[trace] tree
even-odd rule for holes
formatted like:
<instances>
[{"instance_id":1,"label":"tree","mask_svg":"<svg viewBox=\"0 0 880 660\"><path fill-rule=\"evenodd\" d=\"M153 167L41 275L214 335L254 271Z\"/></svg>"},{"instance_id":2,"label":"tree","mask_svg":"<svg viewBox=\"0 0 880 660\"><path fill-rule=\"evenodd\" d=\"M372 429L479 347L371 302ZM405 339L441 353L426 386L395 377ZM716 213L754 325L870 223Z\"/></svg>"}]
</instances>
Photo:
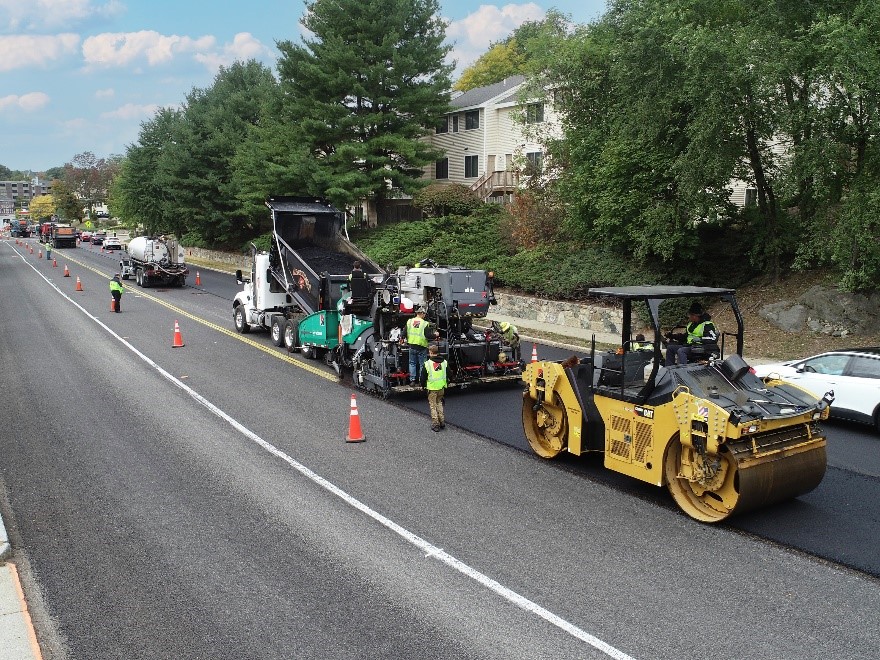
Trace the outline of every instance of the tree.
<instances>
[{"instance_id":1,"label":"tree","mask_svg":"<svg viewBox=\"0 0 880 660\"><path fill-rule=\"evenodd\" d=\"M451 67L442 63L451 47L444 45L445 29L437 0L316 0L307 3L302 25L315 37L305 39L301 46L288 41L279 42L280 58L277 64L288 115L296 118L314 169L313 191L342 207L368 197L380 208L393 189L408 194L423 186L422 169L441 156L423 139L448 109Z\"/></svg>"},{"instance_id":2,"label":"tree","mask_svg":"<svg viewBox=\"0 0 880 660\"><path fill-rule=\"evenodd\" d=\"M57 208L57 214L67 221L78 222L82 221L83 215L82 204L68 187L62 180L56 179L51 183L52 196Z\"/></svg>"},{"instance_id":3,"label":"tree","mask_svg":"<svg viewBox=\"0 0 880 660\"><path fill-rule=\"evenodd\" d=\"M55 201L52 195L41 195L32 199L29 205L30 216L35 221L46 221L56 214L56 206Z\"/></svg>"},{"instance_id":4,"label":"tree","mask_svg":"<svg viewBox=\"0 0 880 660\"><path fill-rule=\"evenodd\" d=\"M504 42L492 45L488 51L482 55L472 64L465 68L453 88L458 91L464 91L494 84L514 75L522 75L525 71L525 57L517 47L516 39L510 39Z\"/></svg>"},{"instance_id":5,"label":"tree","mask_svg":"<svg viewBox=\"0 0 880 660\"><path fill-rule=\"evenodd\" d=\"M74 156L71 162L64 165L64 175L63 179L68 188L78 194L91 213L96 203L106 202L110 185L114 176L118 173L121 157L115 156L109 159L99 158L92 153L87 151Z\"/></svg>"}]
</instances>

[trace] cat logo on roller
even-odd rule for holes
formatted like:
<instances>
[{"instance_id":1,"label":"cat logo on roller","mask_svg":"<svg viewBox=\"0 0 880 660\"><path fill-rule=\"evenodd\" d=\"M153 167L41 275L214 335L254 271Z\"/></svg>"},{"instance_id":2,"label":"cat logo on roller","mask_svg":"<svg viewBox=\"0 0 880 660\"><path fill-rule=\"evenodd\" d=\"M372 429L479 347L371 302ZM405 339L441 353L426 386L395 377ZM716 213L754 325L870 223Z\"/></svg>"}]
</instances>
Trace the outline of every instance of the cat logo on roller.
<instances>
[{"instance_id":1,"label":"cat logo on roller","mask_svg":"<svg viewBox=\"0 0 880 660\"><path fill-rule=\"evenodd\" d=\"M822 481L826 466L826 438L818 423L827 418L833 394L813 393L775 380L757 378L742 357L744 328L733 289L707 287L635 286L590 289L588 295L608 297L622 307L621 349L602 351L593 344L582 359L570 358L564 362L538 361L527 365L522 377L527 387L523 394L522 421L529 444L538 455L550 459L562 453L603 452L605 468L666 488L682 511L698 521L710 523L809 492ZM696 299L711 305L727 304L733 312L732 328L718 328L718 337L689 342L689 362L666 367L660 342L654 342L654 351L627 351L634 337L633 310L638 305L638 319L646 319L654 337L661 337L660 305L684 309ZM725 346L736 347L725 357Z\"/></svg>"}]
</instances>

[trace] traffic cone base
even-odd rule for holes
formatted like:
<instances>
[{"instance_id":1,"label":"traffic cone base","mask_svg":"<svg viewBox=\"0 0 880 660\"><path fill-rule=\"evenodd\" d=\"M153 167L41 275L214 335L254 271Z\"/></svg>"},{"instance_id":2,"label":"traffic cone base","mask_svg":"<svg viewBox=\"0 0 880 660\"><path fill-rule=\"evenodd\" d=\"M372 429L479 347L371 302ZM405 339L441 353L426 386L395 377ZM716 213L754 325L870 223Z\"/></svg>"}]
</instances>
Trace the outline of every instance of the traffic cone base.
<instances>
[{"instance_id":1,"label":"traffic cone base","mask_svg":"<svg viewBox=\"0 0 880 660\"><path fill-rule=\"evenodd\" d=\"M83 291L82 283L81 282L79 276L77 276L75 290L78 291Z\"/></svg>"},{"instance_id":2,"label":"traffic cone base","mask_svg":"<svg viewBox=\"0 0 880 660\"><path fill-rule=\"evenodd\" d=\"M184 345L178 321L175 319L174 334L173 343L172 347L183 347Z\"/></svg>"},{"instance_id":3,"label":"traffic cone base","mask_svg":"<svg viewBox=\"0 0 880 660\"><path fill-rule=\"evenodd\" d=\"M363 442L365 439L361 426L355 395L353 393L351 396L349 430L346 439L347 442L352 443Z\"/></svg>"},{"instance_id":4,"label":"traffic cone base","mask_svg":"<svg viewBox=\"0 0 880 660\"><path fill-rule=\"evenodd\" d=\"M531 362L534 363L538 362L537 348L537 344L533 344L532 356L531 357Z\"/></svg>"},{"instance_id":5,"label":"traffic cone base","mask_svg":"<svg viewBox=\"0 0 880 660\"><path fill-rule=\"evenodd\" d=\"M53 260L53 267L57 267L57 261L54 257Z\"/></svg>"},{"instance_id":6,"label":"traffic cone base","mask_svg":"<svg viewBox=\"0 0 880 660\"><path fill-rule=\"evenodd\" d=\"M70 277L70 273L67 265L65 264L64 268L64 272L63 277Z\"/></svg>"}]
</instances>

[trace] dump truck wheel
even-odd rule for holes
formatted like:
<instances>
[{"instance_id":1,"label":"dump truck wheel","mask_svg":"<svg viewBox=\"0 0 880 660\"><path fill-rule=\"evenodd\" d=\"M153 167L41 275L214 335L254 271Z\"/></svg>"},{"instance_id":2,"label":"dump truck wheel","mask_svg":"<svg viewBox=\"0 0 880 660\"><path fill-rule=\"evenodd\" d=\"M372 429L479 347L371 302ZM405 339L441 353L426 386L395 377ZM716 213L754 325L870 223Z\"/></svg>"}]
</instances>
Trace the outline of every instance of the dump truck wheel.
<instances>
[{"instance_id":1,"label":"dump truck wheel","mask_svg":"<svg viewBox=\"0 0 880 660\"><path fill-rule=\"evenodd\" d=\"M285 324L283 334L284 344L289 352L297 352L300 350L298 345L299 343L298 327L299 323L296 321L290 321Z\"/></svg>"},{"instance_id":2,"label":"dump truck wheel","mask_svg":"<svg viewBox=\"0 0 880 660\"><path fill-rule=\"evenodd\" d=\"M539 406L538 410L534 410L535 400L529 396L529 391L524 391L523 396L522 418L524 431L531 447L535 453L544 458L554 458L567 447L568 429L568 423L565 408L558 394L554 393L552 403L545 401Z\"/></svg>"},{"instance_id":3,"label":"dump truck wheel","mask_svg":"<svg viewBox=\"0 0 880 660\"><path fill-rule=\"evenodd\" d=\"M664 466L664 471L669 491L678 506L691 517L702 522L717 522L727 518L734 510L740 500L738 467L730 453L725 451L709 459L717 462L708 466L704 465L703 459L693 448L684 446L677 435L668 446Z\"/></svg>"},{"instance_id":4,"label":"dump truck wheel","mask_svg":"<svg viewBox=\"0 0 880 660\"><path fill-rule=\"evenodd\" d=\"M234 323L236 331L242 334L245 334L249 332L250 328L246 320L244 310L240 304L234 311Z\"/></svg>"},{"instance_id":5,"label":"dump truck wheel","mask_svg":"<svg viewBox=\"0 0 880 660\"><path fill-rule=\"evenodd\" d=\"M279 347L283 345L284 341L284 327L285 319L281 317L275 317L272 322L270 330L272 344Z\"/></svg>"}]
</instances>

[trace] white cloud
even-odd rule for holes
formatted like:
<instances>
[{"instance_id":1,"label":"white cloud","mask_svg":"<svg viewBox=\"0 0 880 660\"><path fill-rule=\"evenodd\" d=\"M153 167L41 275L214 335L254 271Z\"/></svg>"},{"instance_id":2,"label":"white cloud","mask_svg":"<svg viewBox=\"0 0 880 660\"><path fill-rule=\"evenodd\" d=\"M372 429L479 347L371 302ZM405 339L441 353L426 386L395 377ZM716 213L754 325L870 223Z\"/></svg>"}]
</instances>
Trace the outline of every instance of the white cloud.
<instances>
[{"instance_id":1,"label":"white cloud","mask_svg":"<svg viewBox=\"0 0 880 660\"><path fill-rule=\"evenodd\" d=\"M111 98L115 96L115 89L111 88L96 90L95 97L99 99L107 98Z\"/></svg>"},{"instance_id":2,"label":"white cloud","mask_svg":"<svg viewBox=\"0 0 880 660\"><path fill-rule=\"evenodd\" d=\"M105 2L97 2L90 0L0 0L0 30L12 31L31 30L45 31L65 27L69 29L72 25L93 22L97 19L106 19L121 15L125 10L125 6L118 0L109 0Z\"/></svg>"},{"instance_id":3,"label":"white cloud","mask_svg":"<svg viewBox=\"0 0 880 660\"><path fill-rule=\"evenodd\" d=\"M189 37L174 35L162 35L156 31L145 31L122 33L105 33L87 38L83 43L82 52L87 68L103 68L122 67L145 61L150 67L168 63L180 54L209 52L217 42L213 36L206 36L195 39Z\"/></svg>"},{"instance_id":4,"label":"white cloud","mask_svg":"<svg viewBox=\"0 0 880 660\"><path fill-rule=\"evenodd\" d=\"M9 108L19 109L27 112L31 112L42 108L49 104L50 98L48 95L42 92L33 92L22 95L9 95L4 97L0 97L0 111Z\"/></svg>"},{"instance_id":5,"label":"white cloud","mask_svg":"<svg viewBox=\"0 0 880 660\"><path fill-rule=\"evenodd\" d=\"M250 33L244 32L235 35L232 43L225 44L219 51L195 54L195 59L203 64L210 70L215 70L221 66L228 66L238 60L245 61L251 59L260 59L270 55L270 50Z\"/></svg>"},{"instance_id":6,"label":"white cloud","mask_svg":"<svg viewBox=\"0 0 880 660\"><path fill-rule=\"evenodd\" d=\"M543 20L546 12L534 2L524 4L508 4L501 7L494 5L482 5L474 12L459 21L451 21L446 31L447 39L456 42L451 56L457 61L459 70L474 62L478 57L487 51L490 43L500 41L525 22Z\"/></svg>"},{"instance_id":7,"label":"white cloud","mask_svg":"<svg viewBox=\"0 0 880 660\"><path fill-rule=\"evenodd\" d=\"M54 35L30 35L0 36L0 72L32 67L46 68L52 63L59 60L65 56L75 53L80 41L79 35L69 33Z\"/></svg>"},{"instance_id":8,"label":"white cloud","mask_svg":"<svg viewBox=\"0 0 880 660\"><path fill-rule=\"evenodd\" d=\"M162 106L155 104L138 105L129 103L108 112L101 113L100 118L105 119L120 119L124 120L141 119L152 117Z\"/></svg>"}]
</instances>

